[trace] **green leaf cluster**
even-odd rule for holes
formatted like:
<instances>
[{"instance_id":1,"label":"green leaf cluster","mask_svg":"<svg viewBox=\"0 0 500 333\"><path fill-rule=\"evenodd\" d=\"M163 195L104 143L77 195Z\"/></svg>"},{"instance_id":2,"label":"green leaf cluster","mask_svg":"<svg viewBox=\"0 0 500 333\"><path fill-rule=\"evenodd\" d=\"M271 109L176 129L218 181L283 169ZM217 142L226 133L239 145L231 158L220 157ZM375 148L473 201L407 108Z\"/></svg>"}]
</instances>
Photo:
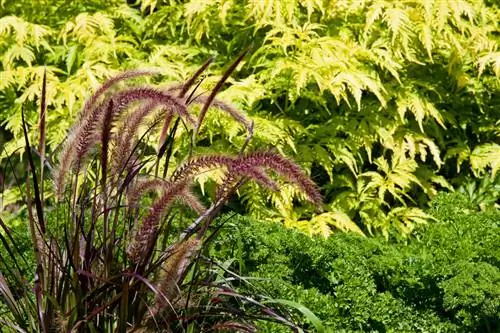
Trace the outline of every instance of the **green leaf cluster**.
<instances>
[{"instance_id":1,"label":"green leaf cluster","mask_svg":"<svg viewBox=\"0 0 500 333\"><path fill-rule=\"evenodd\" d=\"M223 226L224 232L211 249L213 255L222 258L232 257L236 260L233 268L255 284L268 291L273 297L289 299L304 305L320 318L330 332L497 332L500 326L500 252L497 245L500 240L500 216L497 210L480 211L462 194L440 194L434 200L429 212L437 221L416 231L417 237L409 241L408 245L393 242L388 244L382 237L364 238L354 234L336 234L326 239L308 237L295 231L283 229L282 225L266 223L245 217L234 217ZM263 331L273 332L278 331L275 327L264 326ZM302 318L305 326L308 322L306 318Z\"/></svg>"}]
</instances>

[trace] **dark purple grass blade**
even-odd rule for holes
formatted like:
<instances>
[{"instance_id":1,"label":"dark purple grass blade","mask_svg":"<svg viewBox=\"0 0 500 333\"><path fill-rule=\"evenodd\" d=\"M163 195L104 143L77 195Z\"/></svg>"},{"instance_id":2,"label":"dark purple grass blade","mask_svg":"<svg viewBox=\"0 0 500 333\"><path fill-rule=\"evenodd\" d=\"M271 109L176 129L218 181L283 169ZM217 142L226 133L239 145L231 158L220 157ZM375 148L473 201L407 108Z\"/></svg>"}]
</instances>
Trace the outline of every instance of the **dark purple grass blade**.
<instances>
[{"instance_id":1,"label":"dark purple grass blade","mask_svg":"<svg viewBox=\"0 0 500 333\"><path fill-rule=\"evenodd\" d=\"M102 174L101 183L101 189L104 194L106 191L106 186L108 166L108 151L111 134L112 120L113 100L110 100L108 106L107 110L104 116L102 129L101 136L101 154L100 158Z\"/></svg>"},{"instance_id":2,"label":"dark purple grass blade","mask_svg":"<svg viewBox=\"0 0 500 333\"><path fill-rule=\"evenodd\" d=\"M46 325L47 324L44 317L43 306L42 301L43 303L43 295L41 277L43 273L43 269L41 264L40 263L37 267L35 276L34 287L34 292L35 292L37 308L38 316L39 323L42 328L42 331L45 333L49 330L48 329Z\"/></svg>"},{"instance_id":3,"label":"dark purple grass blade","mask_svg":"<svg viewBox=\"0 0 500 333\"><path fill-rule=\"evenodd\" d=\"M173 152L174 140L175 134L177 130L180 120L178 117L169 136L166 142L166 146L167 146L164 164L163 174L163 178L167 178L166 177L168 170L169 162Z\"/></svg>"},{"instance_id":4,"label":"dark purple grass blade","mask_svg":"<svg viewBox=\"0 0 500 333\"><path fill-rule=\"evenodd\" d=\"M45 234L46 229L45 226L43 210L40 194L40 190L38 184L36 173L35 165L34 163L30 145L27 128L25 120L24 112L24 108L21 109L23 131L24 135L25 143L25 149L30 167L32 172L33 186L35 198L35 204L40 230L42 234Z\"/></svg>"},{"instance_id":5,"label":"dark purple grass blade","mask_svg":"<svg viewBox=\"0 0 500 333\"><path fill-rule=\"evenodd\" d=\"M85 332L87 331L81 328L84 324L88 322L93 318L98 315L109 307L120 301L121 294L118 294L114 297L108 302L103 305L96 308L88 315L83 319L77 322L72 328L67 331L69 332Z\"/></svg>"},{"instance_id":6,"label":"dark purple grass blade","mask_svg":"<svg viewBox=\"0 0 500 333\"><path fill-rule=\"evenodd\" d=\"M249 49L245 49L240 55L231 65L224 73L223 75L216 85L212 90L210 94L202 108L198 117L198 120L195 129L193 133L193 142L198 132L205 117L206 113L211 105L215 97L226 81L232 73L236 68L239 63L243 60L244 56L248 53Z\"/></svg>"},{"instance_id":7,"label":"dark purple grass blade","mask_svg":"<svg viewBox=\"0 0 500 333\"><path fill-rule=\"evenodd\" d=\"M205 62L186 82L182 87L182 88L178 95L179 98L183 98L187 92L194 83L197 78L208 68L210 64L214 61L215 57L209 57Z\"/></svg>"}]
</instances>

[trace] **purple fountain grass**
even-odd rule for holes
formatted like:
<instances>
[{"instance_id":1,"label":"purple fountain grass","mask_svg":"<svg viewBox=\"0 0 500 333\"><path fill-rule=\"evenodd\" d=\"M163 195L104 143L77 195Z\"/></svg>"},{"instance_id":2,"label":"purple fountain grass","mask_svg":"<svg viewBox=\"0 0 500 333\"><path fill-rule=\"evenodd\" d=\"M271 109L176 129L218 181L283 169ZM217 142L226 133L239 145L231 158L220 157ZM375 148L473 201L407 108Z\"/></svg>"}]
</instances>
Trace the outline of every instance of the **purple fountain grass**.
<instances>
[{"instance_id":1,"label":"purple fountain grass","mask_svg":"<svg viewBox=\"0 0 500 333\"><path fill-rule=\"evenodd\" d=\"M179 182L171 183L167 190L166 188L160 198L155 201L151 207L148 215L144 219L139 228L134 231L131 243L127 248L127 253L131 261L136 264L143 263L145 259L149 256L157 236L158 226L160 219L163 214L172 204L175 199L182 196L188 185L188 180L180 181Z\"/></svg>"},{"instance_id":2,"label":"purple fountain grass","mask_svg":"<svg viewBox=\"0 0 500 333\"><path fill-rule=\"evenodd\" d=\"M99 104L98 102L101 97L114 85L122 81L142 76L155 75L160 74L160 72L156 70L133 70L129 71L126 71L109 79L97 89L95 93L87 100L80 115L82 119L88 116L95 106Z\"/></svg>"},{"instance_id":3,"label":"purple fountain grass","mask_svg":"<svg viewBox=\"0 0 500 333\"><path fill-rule=\"evenodd\" d=\"M161 311L170 308L166 301L167 300L174 304L181 296L178 284L190 262L190 260L193 255L198 249L201 244L200 240L195 238L191 238L174 245L172 247L171 253L162 266L163 271L158 283L158 289L161 293L156 295L152 312L156 314Z\"/></svg>"},{"instance_id":4,"label":"purple fountain grass","mask_svg":"<svg viewBox=\"0 0 500 333\"><path fill-rule=\"evenodd\" d=\"M146 178L138 180L133 186L131 186L127 192L127 203L129 207L137 208L138 202L141 196L147 192L155 190L160 191L164 193L173 186L172 182L159 178L153 179L149 179ZM182 195L178 199L187 206L194 210L196 212L200 214L204 212L207 209L187 186L183 191Z\"/></svg>"},{"instance_id":5,"label":"purple fountain grass","mask_svg":"<svg viewBox=\"0 0 500 333\"><path fill-rule=\"evenodd\" d=\"M260 169L270 169L297 185L306 195L309 200L318 205L322 202L322 198L316 185L304 173L296 164L281 155L271 152L255 152L240 156L216 155L205 155L194 158L179 167L174 173L172 177L173 180L178 180L193 176L201 171L200 170L221 167L226 167L229 171L241 176L248 177L273 190L277 190L278 188L275 182Z\"/></svg>"},{"instance_id":6,"label":"purple fountain grass","mask_svg":"<svg viewBox=\"0 0 500 333\"><path fill-rule=\"evenodd\" d=\"M263 152L253 152L240 158L242 166L257 168L265 168L273 170L293 183L298 185L301 190L305 193L310 201L317 205L322 204L322 197L316 184L301 170L299 166L290 160L274 152L265 151Z\"/></svg>"},{"instance_id":7,"label":"purple fountain grass","mask_svg":"<svg viewBox=\"0 0 500 333\"><path fill-rule=\"evenodd\" d=\"M115 144L113 152L113 158L112 173L118 176L125 167L125 163L133 164L133 160L129 158L132 153L134 142L134 138L137 134L139 128L145 118L154 112L158 105L157 101L148 101L133 112L129 113L121 125L117 128L115 136L113 140Z\"/></svg>"},{"instance_id":8,"label":"purple fountain grass","mask_svg":"<svg viewBox=\"0 0 500 333\"><path fill-rule=\"evenodd\" d=\"M52 234L39 233L44 243L44 260L37 260L44 266L39 275L35 304L37 310L44 309L40 316L50 330L58 323L68 331L92 327L100 331L116 326L116 332L163 329L185 327L192 319L182 318L193 311L204 327L203 317L189 301L201 302L215 290L210 276L206 282L194 273L189 284L185 279L187 272L199 258L193 254L212 237L204 237L220 211L245 182L254 181L265 188L280 191L275 176L283 177L298 187L309 200L319 205L322 199L316 186L296 164L272 151L244 153L246 145L253 134L253 123L238 109L215 98L244 55L243 53L222 76L209 95L194 97L199 79L214 59L209 59L185 82L165 89L146 86L113 87L123 80L156 73L152 71L129 71L109 79L87 100L59 155L59 163L53 174L58 200L71 188L69 205L63 204L68 221L64 234L53 242ZM238 155L217 154L193 156L197 132L201 127L207 111L211 107L218 108L240 124L249 134ZM214 199L206 208L192 188L193 180L208 169L223 169L225 178L216 186ZM197 217L183 232L172 236L174 218L178 205L192 209ZM230 314L222 320L221 328L238 327L237 317ZM149 145L151 135L159 135L160 148L156 155ZM197 117L189 111L192 104L203 104ZM173 159L182 161L167 179ZM181 120L187 131L175 135ZM9 296L0 279L0 295ZM157 177L164 156L163 178ZM188 284L193 287L195 296L185 290ZM194 215L180 210L182 218ZM194 137L184 135L192 128ZM154 300L152 307L143 300ZM32 173L36 190L36 171Z\"/></svg>"},{"instance_id":9,"label":"purple fountain grass","mask_svg":"<svg viewBox=\"0 0 500 333\"><path fill-rule=\"evenodd\" d=\"M191 125L195 125L196 121L190 113L189 113L185 104L182 100L171 94L170 92L146 86L144 87L134 87L121 91L114 95L113 99L115 100L117 107L116 111L118 115L121 111L132 103L138 101L155 101L162 105L162 106L171 110L182 118L188 121Z\"/></svg>"}]
</instances>

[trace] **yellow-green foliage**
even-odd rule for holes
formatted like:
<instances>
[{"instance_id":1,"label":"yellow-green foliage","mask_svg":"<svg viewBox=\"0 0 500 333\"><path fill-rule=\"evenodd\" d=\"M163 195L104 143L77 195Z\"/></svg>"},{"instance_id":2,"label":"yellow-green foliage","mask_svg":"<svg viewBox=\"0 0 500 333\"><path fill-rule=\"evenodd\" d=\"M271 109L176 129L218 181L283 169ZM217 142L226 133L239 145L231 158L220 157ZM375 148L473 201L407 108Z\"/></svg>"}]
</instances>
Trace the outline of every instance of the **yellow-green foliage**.
<instances>
[{"instance_id":1,"label":"yellow-green foliage","mask_svg":"<svg viewBox=\"0 0 500 333\"><path fill-rule=\"evenodd\" d=\"M48 25L28 23L27 12L6 0L4 6L12 15L0 18L0 90L1 120L17 140L20 129L20 105L34 105L39 98L42 70L47 67L49 108L48 139L51 148L62 139L70 121L89 91L118 69L158 67L173 81L183 80L209 54L218 54L216 70L201 85L210 88L226 63L251 44L251 52L235 77L220 96L248 113L255 122L255 138L253 146L272 147L300 162L322 186L325 194L325 211L316 213L302 203L300 196L286 185L280 193L264 193L249 185L239 193L249 212L257 216L282 220L309 233L327 236L336 229L368 234L373 233L409 235L417 224L428 220L421 208L440 189L450 189L460 184L465 176L497 172L500 167L498 120L500 116L500 53L498 48L500 11L492 2L477 0L406 1L238 0L142 0L133 8L116 0L102 10L91 1L80 9L74 7L57 24L42 15L43 11L50 12L50 3L40 7L36 21ZM200 136L218 151L240 145L246 136L243 128L212 111ZM14 140L7 144L7 151L14 151L21 143ZM30 121L36 122L34 111Z\"/></svg>"}]
</instances>

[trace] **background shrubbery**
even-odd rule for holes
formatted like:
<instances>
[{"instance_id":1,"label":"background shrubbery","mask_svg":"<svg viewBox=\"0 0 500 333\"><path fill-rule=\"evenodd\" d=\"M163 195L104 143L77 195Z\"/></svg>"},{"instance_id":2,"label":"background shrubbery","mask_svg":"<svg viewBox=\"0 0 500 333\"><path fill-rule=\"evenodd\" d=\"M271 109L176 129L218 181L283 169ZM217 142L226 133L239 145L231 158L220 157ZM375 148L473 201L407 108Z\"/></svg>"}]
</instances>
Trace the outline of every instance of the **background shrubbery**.
<instances>
[{"instance_id":1,"label":"background shrubbery","mask_svg":"<svg viewBox=\"0 0 500 333\"><path fill-rule=\"evenodd\" d=\"M327 239L310 238L300 233L284 229L281 225L262 222L249 218L234 216L224 226L224 232L214 245L211 253L222 260L236 258L231 267L241 275L265 280L250 280L274 297L293 300L306 306L322 319L324 324L333 331L398 332L497 332L500 327L500 213L496 211L479 212L460 194L442 194L435 199L429 212L437 220L424 229L419 229L416 239L411 240L408 245L388 243L379 238L365 238L352 234L336 234ZM274 332L276 327L267 331Z\"/></svg>"}]
</instances>

